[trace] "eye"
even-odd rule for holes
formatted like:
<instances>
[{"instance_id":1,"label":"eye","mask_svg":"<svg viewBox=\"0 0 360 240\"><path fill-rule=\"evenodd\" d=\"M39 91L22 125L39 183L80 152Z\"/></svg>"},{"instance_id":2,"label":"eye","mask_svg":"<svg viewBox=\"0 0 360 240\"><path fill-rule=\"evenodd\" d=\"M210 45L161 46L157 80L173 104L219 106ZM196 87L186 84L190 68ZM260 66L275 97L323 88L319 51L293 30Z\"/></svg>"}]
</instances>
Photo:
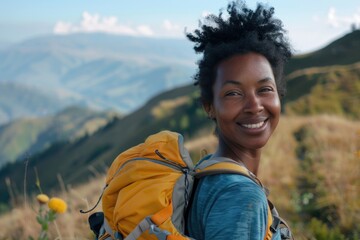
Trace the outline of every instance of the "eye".
<instances>
[{"instance_id":1,"label":"eye","mask_svg":"<svg viewBox=\"0 0 360 240\"><path fill-rule=\"evenodd\" d=\"M274 92L274 89L271 87L263 87L258 91L261 92Z\"/></svg>"},{"instance_id":2,"label":"eye","mask_svg":"<svg viewBox=\"0 0 360 240\"><path fill-rule=\"evenodd\" d=\"M242 96L243 94L239 91L229 91L225 93L225 96Z\"/></svg>"}]
</instances>

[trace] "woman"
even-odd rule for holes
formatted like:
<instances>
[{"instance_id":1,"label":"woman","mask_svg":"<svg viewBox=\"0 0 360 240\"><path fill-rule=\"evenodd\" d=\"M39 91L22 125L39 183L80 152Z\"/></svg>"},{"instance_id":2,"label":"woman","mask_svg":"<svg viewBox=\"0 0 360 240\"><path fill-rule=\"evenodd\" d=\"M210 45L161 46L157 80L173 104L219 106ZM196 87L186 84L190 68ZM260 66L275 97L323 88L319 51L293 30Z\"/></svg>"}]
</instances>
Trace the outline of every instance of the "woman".
<instances>
[{"instance_id":1,"label":"woman","mask_svg":"<svg viewBox=\"0 0 360 240\"><path fill-rule=\"evenodd\" d=\"M207 22L192 34L187 34L188 38L196 44L194 48L197 53L203 53L203 58L198 62L199 68L195 78L196 84L200 86L202 104L208 115L216 124L216 132L219 143L216 152L202 161L214 158L223 159L230 159L242 164L256 176L261 158L261 150L267 142L278 124L281 110L280 99L284 94L285 90L282 76L284 63L291 57L291 50L289 44L284 35L285 31L280 20L273 18L274 9L259 4L253 12L243 2L233 2L228 5L227 11L229 16L225 20L221 13L219 16L211 15L206 18ZM188 227L189 235L197 240L206 239L266 239L267 228L268 205L265 190L245 176L234 174L220 174L200 178L189 214ZM280 232L274 232L272 239L280 239Z\"/></svg>"}]
</instances>

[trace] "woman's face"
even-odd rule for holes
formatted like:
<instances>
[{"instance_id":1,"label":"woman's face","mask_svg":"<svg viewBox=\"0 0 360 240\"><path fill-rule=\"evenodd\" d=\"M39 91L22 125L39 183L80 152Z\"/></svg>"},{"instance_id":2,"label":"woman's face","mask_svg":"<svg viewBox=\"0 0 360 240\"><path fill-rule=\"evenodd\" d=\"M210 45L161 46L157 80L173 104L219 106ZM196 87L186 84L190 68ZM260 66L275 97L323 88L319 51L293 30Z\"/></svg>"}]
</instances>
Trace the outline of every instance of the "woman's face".
<instances>
[{"instance_id":1,"label":"woman's face","mask_svg":"<svg viewBox=\"0 0 360 240\"><path fill-rule=\"evenodd\" d=\"M204 106L211 118L215 118L218 130L219 138L229 145L244 149L258 149L264 146L275 129L278 123L281 110L279 98L272 69L267 59L262 55L255 53L249 53L242 55L236 55L223 61L217 66L216 73L216 77L213 88L214 97L212 105Z\"/></svg>"}]
</instances>

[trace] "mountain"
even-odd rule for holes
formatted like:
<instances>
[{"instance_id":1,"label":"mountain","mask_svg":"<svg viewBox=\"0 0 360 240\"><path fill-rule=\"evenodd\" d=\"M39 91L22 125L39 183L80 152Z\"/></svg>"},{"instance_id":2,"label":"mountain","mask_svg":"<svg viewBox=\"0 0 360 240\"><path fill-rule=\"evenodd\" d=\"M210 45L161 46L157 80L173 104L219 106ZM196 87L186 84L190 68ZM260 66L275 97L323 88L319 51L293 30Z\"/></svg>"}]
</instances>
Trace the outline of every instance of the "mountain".
<instances>
[{"instance_id":1,"label":"mountain","mask_svg":"<svg viewBox=\"0 0 360 240\"><path fill-rule=\"evenodd\" d=\"M35 98L29 101L13 101L9 98L3 98L0 105L0 123L4 123L21 116L40 116L39 108L44 109L36 103L39 98L39 92L46 93L51 100L39 102L52 104L45 108L47 113L54 113L65 106L77 105L100 109L115 109L124 113L128 113L138 108L152 97L159 93L190 82L191 77L195 72L195 65L196 57L193 52L191 43L183 39L166 39L146 38L100 34L75 34L71 35L57 35L40 37L32 39L0 49L0 84L16 84L18 91L14 89L12 95L22 99L22 89L33 88L34 97L28 90L27 99ZM286 75L308 68L352 64L360 60L360 30L354 30L325 47L309 54L294 56L285 69Z\"/></svg>"},{"instance_id":2,"label":"mountain","mask_svg":"<svg viewBox=\"0 0 360 240\"><path fill-rule=\"evenodd\" d=\"M360 30L354 30L321 49L312 53L306 55L294 56L286 66L285 69L287 84L287 94L284 100L285 105L285 112L288 114L302 115L325 114L333 114L340 115L356 119L360 119L360 111L358 107L360 104Z\"/></svg>"},{"instance_id":3,"label":"mountain","mask_svg":"<svg viewBox=\"0 0 360 240\"><path fill-rule=\"evenodd\" d=\"M349 117L355 119L360 119L360 60L359 62L349 65L339 65L328 67L314 67L296 71L287 76L288 93L285 99L285 112L290 115L303 115L326 114L339 115Z\"/></svg>"},{"instance_id":4,"label":"mountain","mask_svg":"<svg viewBox=\"0 0 360 240\"><path fill-rule=\"evenodd\" d=\"M28 118L16 120L4 125L0 126L0 168L7 163L26 159L34 154L47 148L54 142L67 141L72 141L86 135L90 135L99 128L107 124L116 114L109 112L100 112L78 107L69 107L56 114L41 118Z\"/></svg>"},{"instance_id":5,"label":"mountain","mask_svg":"<svg viewBox=\"0 0 360 240\"><path fill-rule=\"evenodd\" d=\"M139 107L151 97L163 91L188 83L194 71L195 55L189 42L181 39L162 39L121 36L102 34L74 34L59 36L59 35L40 37L9 46L5 49L0 50L0 83L11 83L24 88L31 86L35 90L34 95L38 91L46 92L50 95L62 99L66 106L77 104L103 109L113 108L125 113L132 111ZM20 108L26 108L32 111L35 106L24 104ZM13 115L7 115L5 119L13 119ZM64 104L58 102L57 110ZM0 108L0 112L5 112L9 110ZM21 96L21 92L17 92L15 96ZM4 99L6 106L11 104ZM24 112L19 115L25 115L28 113Z\"/></svg>"},{"instance_id":6,"label":"mountain","mask_svg":"<svg viewBox=\"0 0 360 240\"><path fill-rule=\"evenodd\" d=\"M12 45L13 43L9 41L6 41L0 40L0 50L3 49L5 49Z\"/></svg>"},{"instance_id":7,"label":"mountain","mask_svg":"<svg viewBox=\"0 0 360 240\"><path fill-rule=\"evenodd\" d=\"M152 98L142 107L120 119L115 118L109 123L90 136L85 136L74 141L65 141L54 144L45 151L28 157L27 167L30 171L26 172L29 191L35 190L35 172L31 170L36 167L43 189L53 189L59 185L57 176L61 176L65 184L73 185L87 180L98 173L105 171L114 158L122 151L143 141L146 136L164 129L181 132L188 139L193 139L202 136L208 136L213 130L212 124L206 117L198 101L198 89L191 84L164 92ZM304 68L296 67L286 76L288 81L288 94L285 100L285 113L294 115L327 113L338 114L358 119L358 91L360 83L359 68L360 58L353 58L354 62L347 64L336 64L336 59L328 66L309 66ZM16 188L18 192L22 192L21 184L24 180L24 163L17 162L6 166L0 170L0 188L6 188L4 179L11 179L12 187ZM345 36L346 38L358 37L357 31ZM6 193L1 196L0 201L6 201L9 197ZM199 153L193 152L194 159L198 159Z\"/></svg>"},{"instance_id":8,"label":"mountain","mask_svg":"<svg viewBox=\"0 0 360 240\"><path fill-rule=\"evenodd\" d=\"M88 180L93 175L93 171L101 172L105 170L118 153L144 140L144 136L154 133L162 129L169 129L181 132L187 137L195 136L203 131L212 132L211 128L208 127L210 123L201 109L196 99L195 89L194 85L180 88L161 94L133 113L126 116L120 119L116 118L111 122L90 136L86 136L74 141L63 141L53 145L43 152L36 155L27 156L27 167L29 170L27 176L27 180L30 192L35 189L34 185L36 176L33 170L35 166L40 177L41 183L43 189L49 189L58 186L58 180L56 176L59 175L64 179L65 184L74 184ZM0 186L3 190L6 188L4 179L11 177L11 182L16 183L20 181L24 178L24 162L17 162L12 164L7 165L0 170ZM8 197L5 192L1 197L2 202Z\"/></svg>"},{"instance_id":9,"label":"mountain","mask_svg":"<svg viewBox=\"0 0 360 240\"><path fill-rule=\"evenodd\" d=\"M324 47L318 50L304 55L300 55L294 56L286 66L285 73L286 75L291 73L297 70L312 67L319 67L337 65L348 65L360 61L360 30L354 30Z\"/></svg>"},{"instance_id":10,"label":"mountain","mask_svg":"<svg viewBox=\"0 0 360 240\"><path fill-rule=\"evenodd\" d=\"M66 106L67 102L57 97L40 90L36 88L20 84L14 83L0 83L0 124L8 122L12 120L24 117L28 117L43 116L52 112L57 111Z\"/></svg>"}]
</instances>

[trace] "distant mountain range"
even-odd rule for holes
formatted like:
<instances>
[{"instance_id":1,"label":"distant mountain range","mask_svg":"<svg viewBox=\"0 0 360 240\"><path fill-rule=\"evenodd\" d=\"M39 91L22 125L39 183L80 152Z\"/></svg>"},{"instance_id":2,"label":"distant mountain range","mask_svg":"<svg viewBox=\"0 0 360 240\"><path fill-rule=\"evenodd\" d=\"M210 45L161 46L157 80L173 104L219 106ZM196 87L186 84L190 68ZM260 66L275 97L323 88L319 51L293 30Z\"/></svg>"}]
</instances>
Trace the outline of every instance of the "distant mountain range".
<instances>
[{"instance_id":1,"label":"distant mountain range","mask_svg":"<svg viewBox=\"0 0 360 240\"><path fill-rule=\"evenodd\" d=\"M95 132L100 128L108 124L114 117L118 117L120 116L112 112L97 112L85 108L75 107L69 107L56 114L40 118L27 118L16 120L4 125L0 126L0 168L6 164L12 162L25 160L30 156L46 149L56 142L67 141L73 141L84 136L93 134Z\"/></svg>"},{"instance_id":2,"label":"distant mountain range","mask_svg":"<svg viewBox=\"0 0 360 240\"><path fill-rule=\"evenodd\" d=\"M0 123L16 118L30 115L37 116L42 113L38 111L39 106L31 104L38 99L42 102L48 102L52 105L42 105L42 111L49 112L54 112L63 107L76 104L99 109L115 109L123 113L127 113L139 107L151 97L161 92L190 82L195 68L195 55L189 42L184 40L167 39L140 38L100 34L75 34L73 35L40 37L0 49L0 84L12 85L12 94L18 98L17 104L12 103L10 98L3 98L0 107ZM47 92L46 96L38 92ZM24 95L28 99L23 99Z\"/></svg>"},{"instance_id":3,"label":"distant mountain range","mask_svg":"<svg viewBox=\"0 0 360 240\"><path fill-rule=\"evenodd\" d=\"M184 39L165 39L145 38L99 34L74 34L72 35L39 37L0 49L0 124L22 117L31 116L41 116L45 114L56 112L66 106L74 105L85 106L97 109L113 109L124 113L128 113L138 108L149 99L157 94L178 86L189 84L196 68L196 56L192 49L192 44ZM360 49L360 31L356 30L342 37L320 50L304 55L295 56L286 67L286 74L311 67L320 67L336 65L346 65L354 63L359 59Z\"/></svg>"},{"instance_id":4,"label":"distant mountain range","mask_svg":"<svg viewBox=\"0 0 360 240\"><path fill-rule=\"evenodd\" d=\"M315 67L320 67L338 65L348 65L360 61L360 30L355 30L345 35L326 46L316 51L303 55L298 55L292 58L290 62L286 65L285 72L286 75L298 70Z\"/></svg>"},{"instance_id":5,"label":"distant mountain range","mask_svg":"<svg viewBox=\"0 0 360 240\"><path fill-rule=\"evenodd\" d=\"M37 117L45 116L50 113L55 113L53 112L59 111L67 105L69 101L59 98L48 93L33 86L24 85L19 83L0 82L0 125L9 122L14 119L18 119L24 117Z\"/></svg>"},{"instance_id":6,"label":"distant mountain range","mask_svg":"<svg viewBox=\"0 0 360 240\"><path fill-rule=\"evenodd\" d=\"M152 98L141 107L120 119L116 118L93 134L70 140L66 140L55 143L42 152L28 156L28 169L36 168L41 176L43 189L51 189L58 186L57 175L61 175L65 183L73 185L87 180L99 172L103 172L115 157L122 151L142 141L148 135L164 129L174 130L182 133L188 139L211 133L212 128L199 104L197 87L189 85L163 92ZM290 61L286 71L286 77L288 81L288 95L283 101L286 114L300 115L319 114L337 114L356 120L360 119L360 65L360 51L354 51L360 41L360 29L341 38L328 46L316 52L301 56L296 56ZM6 166L0 170L0 189L6 189L4 178L10 179L21 193L21 184L24 180L24 163L18 162ZM35 190L30 185L35 182L35 175L34 171L29 171L27 177L29 190ZM9 197L6 193L1 196L0 201L6 201ZM340 52L332 49L342 49ZM319 54L325 58L319 58ZM329 65L323 65L324 61Z\"/></svg>"}]
</instances>

